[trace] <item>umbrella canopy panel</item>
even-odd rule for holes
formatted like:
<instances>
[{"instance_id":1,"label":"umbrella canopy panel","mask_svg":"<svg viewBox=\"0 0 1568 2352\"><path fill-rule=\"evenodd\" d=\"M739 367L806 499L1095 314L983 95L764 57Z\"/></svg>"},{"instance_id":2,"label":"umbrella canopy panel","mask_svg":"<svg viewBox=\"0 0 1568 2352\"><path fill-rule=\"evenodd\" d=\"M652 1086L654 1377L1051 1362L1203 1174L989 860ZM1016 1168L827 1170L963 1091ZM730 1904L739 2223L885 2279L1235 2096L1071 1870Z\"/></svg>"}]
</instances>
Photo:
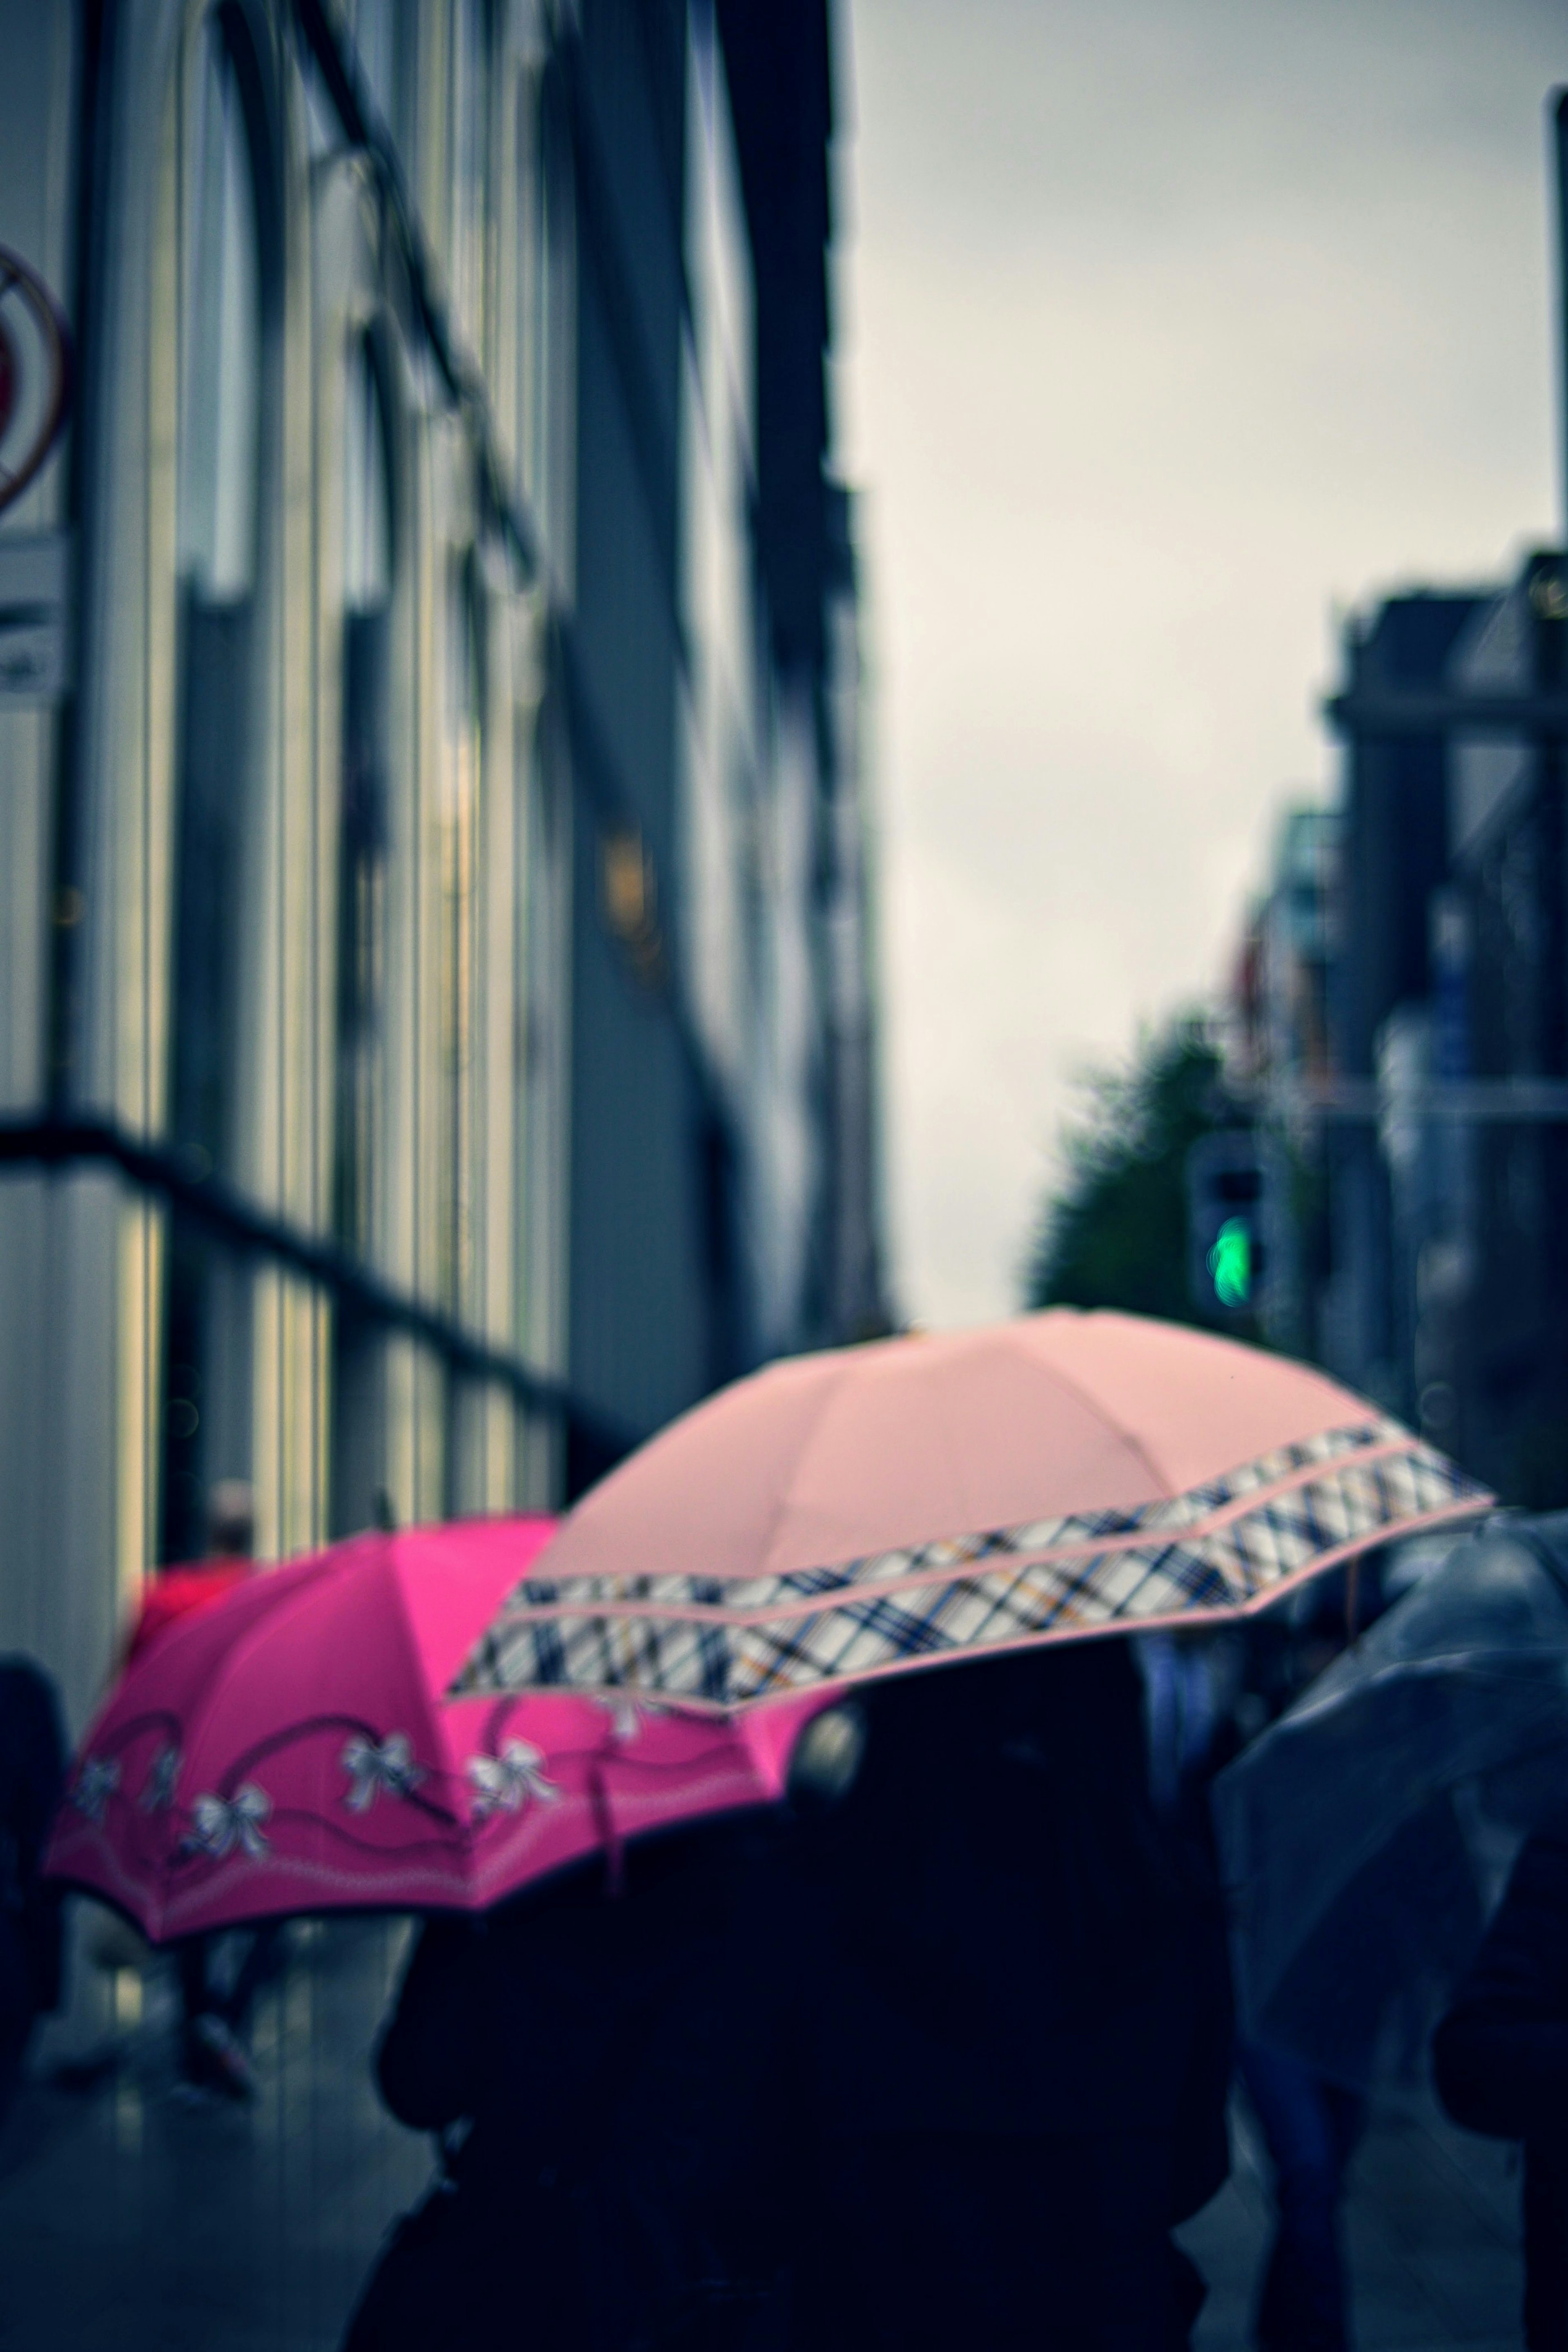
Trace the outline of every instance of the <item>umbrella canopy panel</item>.
<instances>
[{"instance_id":1,"label":"umbrella canopy panel","mask_svg":"<svg viewBox=\"0 0 1568 2352\"><path fill-rule=\"evenodd\" d=\"M1568 1575L1559 1546L1564 1525L1540 1521L1462 1542L1442 1566L1388 1612L1215 1783L1215 1813L1235 1923L1238 2002L1248 2037L1293 2050L1336 2079L1364 2085L1375 2064L1380 2024L1394 1996L1425 1983L1437 1991L1466 1965L1521 1838L1568 1795Z\"/></svg>"},{"instance_id":2,"label":"umbrella canopy panel","mask_svg":"<svg viewBox=\"0 0 1568 2352\"><path fill-rule=\"evenodd\" d=\"M906 1339L782 1362L734 1385L658 1435L583 1499L474 1649L453 1688L462 1694L555 1686L634 1691L723 1709L1035 1640L1238 1614L1371 1543L1484 1507L1487 1493L1410 1432L1315 1370L1209 1334L1131 1317L1056 1309L984 1331Z\"/></svg>"},{"instance_id":3,"label":"umbrella canopy panel","mask_svg":"<svg viewBox=\"0 0 1568 2352\"><path fill-rule=\"evenodd\" d=\"M110 1900L157 1941L275 1916L341 1908L481 1910L550 1871L637 1834L779 1795L802 1710L742 1728L657 1708L558 1692L446 1702L444 1689L477 1629L554 1530L551 1520L513 1518L361 1538L305 1561L258 1575L162 1635L122 1678L84 1741L47 1856L48 1874Z\"/></svg>"}]
</instances>

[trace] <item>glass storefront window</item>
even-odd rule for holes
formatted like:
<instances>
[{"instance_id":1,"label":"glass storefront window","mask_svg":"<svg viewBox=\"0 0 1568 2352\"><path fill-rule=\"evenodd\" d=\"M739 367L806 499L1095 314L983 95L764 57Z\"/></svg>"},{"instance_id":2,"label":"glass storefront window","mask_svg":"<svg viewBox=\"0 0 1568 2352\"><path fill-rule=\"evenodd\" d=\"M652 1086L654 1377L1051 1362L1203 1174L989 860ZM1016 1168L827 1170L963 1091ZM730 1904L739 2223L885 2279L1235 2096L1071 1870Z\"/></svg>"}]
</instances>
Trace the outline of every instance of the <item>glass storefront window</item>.
<instances>
[{"instance_id":1,"label":"glass storefront window","mask_svg":"<svg viewBox=\"0 0 1568 2352\"><path fill-rule=\"evenodd\" d=\"M486 325L485 308L487 153L488 27L485 0L454 0L451 19L450 86L450 236L449 278L454 324L472 356L484 362Z\"/></svg>"},{"instance_id":2,"label":"glass storefront window","mask_svg":"<svg viewBox=\"0 0 1568 2352\"><path fill-rule=\"evenodd\" d=\"M446 744L441 811L442 896L441 995L442 1084L440 1282L443 1299L452 1312L464 1312L473 1290L475 1239L474 1202L477 1171L478 883L482 730L482 616L472 560L455 562L449 576L446 643Z\"/></svg>"},{"instance_id":3,"label":"glass storefront window","mask_svg":"<svg viewBox=\"0 0 1568 2352\"><path fill-rule=\"evenodd\" d=\"M519 247L522 276L517 314L522 345L517 374L518 410L514 432L522 487L559 573L567 553L565 497L569 457L570 341L568 330L572 242L570 155L559 68L549 64L524 77L519 87L517 140Z\"/></svg>"},{"instance_id":4,"label":"glass storefront window","mask_svg":"<svg viewBox=\"0 0 1568 2352\"><path fill-rule=\"evenodd\" d=\"M350 356L346 391L343 481L342 731L339 938L337 961L337 1097L334 1227L342 1244L361 1254L371 1246L375 1224L375 1145L382 1118L388 814L388 646L392 534L388 444L381 387L370 345L361 338Z\"/></svg>"},{"instance_id":5,"label":"glass storefront window","mask_svg":"<svg viewBox=\"0 0 1568 2352\"><path fill-rule=\"evenodd\" d=\"M214 11L202 23L198 68L193 78L184 149L186 199L183 232L182 374L179 470L179 551L182 573L204 604L230 604L248 594L255 572L260 343L256 199L253 165L235 66L220 18Z\"/></svg>"},{"instance_id":6,"label":"glass storefront window","mask_svg":"<svg viewBox=\"0 0 1568 2352\"><path fill-rule=\"evenodd\" d=\"M170 1126L193 1173L232 1172L235 1073L239 1055L246 813L252 780L260 489L262 289L256 165L226 11L214 9L202 18L182 96L180 239L180 406L175 500L179 574L179 697L175 766L175 873ZM212 1480L248 1469L246 1287L220 1265L207 1239L175 1218L170 1234L164 1323L161 1551L166 1559L194 1556L205 1547L205 1497Z\"/></svg>"}]
</instances>

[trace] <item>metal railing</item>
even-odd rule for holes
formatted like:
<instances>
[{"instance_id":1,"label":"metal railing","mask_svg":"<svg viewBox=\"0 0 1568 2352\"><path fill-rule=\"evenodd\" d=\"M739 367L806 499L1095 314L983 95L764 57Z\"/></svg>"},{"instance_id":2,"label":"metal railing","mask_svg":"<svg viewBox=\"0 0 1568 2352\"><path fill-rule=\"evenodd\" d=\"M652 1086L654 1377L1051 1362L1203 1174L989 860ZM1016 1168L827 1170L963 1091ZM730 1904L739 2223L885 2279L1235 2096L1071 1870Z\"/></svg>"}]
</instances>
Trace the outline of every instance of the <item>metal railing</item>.
<instances>
[{"instance_id":1,"label":"metal railing","mask_svg":"<svg viewBox=\"0 0 1568 2352\"><path fill-rule=\"evenodd\" d=\"M301 1276L328 1292L339 1307L416 1340L438 1355L455 1374L507 1386L522 1407L591 1442L601 1454L614 1456L630 1451L641 1435L609 1417L558 1378L537 1369L411 1292L399 1287L333 1243L256 1203L215 1174L202 1172L187 1157L169 1145L138 1137L109 1119L68 1117L0 1119L0 1166L29 1165L50 1170L94 1161L114 1167L135 1186L167 1202L172 1208L243 1254L259 1256Z\"/></svg>"}]
</instances>

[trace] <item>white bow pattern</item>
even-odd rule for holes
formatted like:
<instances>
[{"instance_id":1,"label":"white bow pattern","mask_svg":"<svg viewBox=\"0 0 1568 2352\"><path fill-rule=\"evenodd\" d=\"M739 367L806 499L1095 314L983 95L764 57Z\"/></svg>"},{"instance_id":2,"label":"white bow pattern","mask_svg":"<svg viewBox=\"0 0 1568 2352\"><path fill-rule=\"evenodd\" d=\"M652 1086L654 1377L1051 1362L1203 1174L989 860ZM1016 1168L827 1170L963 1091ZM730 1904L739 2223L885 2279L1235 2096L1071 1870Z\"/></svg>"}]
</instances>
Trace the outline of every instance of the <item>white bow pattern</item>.
<instances>
[{"instance_id":1,"label":"white bow pattern","mask_svg":"<svg viewBox=\"0 0 1568 2352\"><path fill-rule=\"evenodd\" d=\"M72 1792L72 1801L78 1809L96 1825L101 1825L108 1798L120 1787L120 1766L117 1758L94 1756L84 1760Z\"/></svg>"},{"instance_id":2,"label":"white bow pattern","mask_svg":"<svg viewBox=\"0 0 1568 2352\"><path fill-rule=\"evenodd\" d=\"M246 1783L228 1801L213 1792L197 1797L193 1811L193 1826L189 1844L219 1859L237 1847L252 1859L261 1859L268 1849L261 1826L271 1811L270 1799L254 1783Z\"/></svg>"},{"instance_id":3,"label":"white bow pattern","mask_svg":"<svg viewBox=\"0 0 1568 2352\"><path fill-rule=\"evenodd\" d=\"M150 1812L167 1809L172 1803L181 1759L179 1748L171 1745L161 1749L153 1759L141 1792L140 1801L142 1809Z\"/></svg>"},{"instance_id":4,"label":"white bow pattern","mask_svg":"<svg viewBox=\"0 0 1568 2352\"><path fill-rule=\"evenodd\" d=\"M362 1735L350 1738L342 1752L342 1764L351 1781L344 1801L350 1809L361 1813L371 1809L382 1789L393 1796L407 1797L427 1775L413 1760L409 1737L397 1731L379 1744Z\"/></svg>"},{"instance_id":5,"label":"white bow pattern","mask_svg":"<svg viewBox=\"0 0 1568 2352\"><path fill-rule=\"evenodd\" d=\"M639 1738L645 1723L666 1714L669 1710L659 1704L623 1694L603 1698L600 1703L611 1713L611 1736L621 1746L630 1745Z\"/></svg>"},{"instance_id":6,"label":"white bow pattern","mask_svg":"<svg viewBox=\"0 0 1568 2352\"><path fill-rule=\"evenodd\" d=\"M543 1753L528 1741L511 1739L497 1757L480 1755L469 1759L468 1772L476 1792L472 1816L476 1822L498 1811L518 1812L530 1799L549 1803L559 1801L560 1790L545 1776Z\"/></svg>"}]
</instances>

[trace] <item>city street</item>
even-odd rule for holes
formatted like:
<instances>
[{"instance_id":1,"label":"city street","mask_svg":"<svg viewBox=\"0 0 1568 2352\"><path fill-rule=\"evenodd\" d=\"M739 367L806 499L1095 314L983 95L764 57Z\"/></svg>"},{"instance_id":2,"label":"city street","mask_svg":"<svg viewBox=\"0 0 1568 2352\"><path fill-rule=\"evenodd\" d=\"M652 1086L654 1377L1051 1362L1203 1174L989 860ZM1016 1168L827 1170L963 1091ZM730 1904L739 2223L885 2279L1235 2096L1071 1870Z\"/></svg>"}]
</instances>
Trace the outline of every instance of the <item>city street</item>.
<instances>
[{"instance_id":1,"label":"city street","mask_svg":"<svg viewBox=\"0 0 1568 2352\"><path fill-rule=\"evenodd\" d=\"M366 2063L379 2015L400 1963L404 1931L375 1922L351 1922L307 1932L284 1982L261 1997L255 2040L261 2095L249 2112L184 2100L169 2085L171 1996L156 1977L138 2019L134 1974L88 1979L118 2005L130 2054L118 2078L88 2091L30 2084L0 2139L0 2235L6 2283L0 2318L2 2352L331 2352L388 2219L416 2195L430 2168L425 2144L388 2122L373 2100ZM1509 2151L1454 2132L1420 2099L1385 2102L1353 2168L1349 2225L1358 2352L1501 2352L1518 2343L1517 2175ZM1233 2182L1182 2235L1212 2284L1197 2352L1240 2352L1270 2216L1268 2189L1249 2116L1237 2108Z\"/></svg>"},{"instance_id":2,"label":"city street","mask_svg":"<svg viewBox=\"0 0 1568 2352\"><path fill-rule=\"evenodd\" d=\"M531 2352L1493 2352L1568 2328L1552 2179L1568 2156L1568 17L1535 0L1304 8L1287 0L0 0L0 2352L318 2352L490 2342Z\"/></svg>"}]
</instances>

